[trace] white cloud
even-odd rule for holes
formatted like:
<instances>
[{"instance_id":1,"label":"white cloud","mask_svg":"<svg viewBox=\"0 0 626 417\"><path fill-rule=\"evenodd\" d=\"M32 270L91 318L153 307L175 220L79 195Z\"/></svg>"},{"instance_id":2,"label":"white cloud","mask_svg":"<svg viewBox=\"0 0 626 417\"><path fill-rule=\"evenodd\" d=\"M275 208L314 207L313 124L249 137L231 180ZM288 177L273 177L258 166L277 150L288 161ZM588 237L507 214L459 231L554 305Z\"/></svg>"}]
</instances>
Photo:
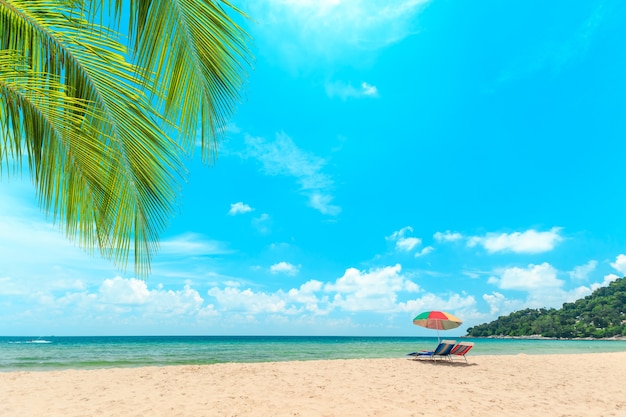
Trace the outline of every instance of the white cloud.
<instances>
[{"instance_id":1,"label":"white cloud","mask_svg":"<svg viewBox=\"0 0 626 417\"><path fill-rule=\"evenodd\" d=\"M232 253L230 251L225 249L222 243L215 241L209 240L198 234L194 233L187 233L163 240L160 245L160 253L164 255L183 255L188 256L211 255Z\"/></svg>"},{"instance_id":2,"label":"white cloud","mask_svg":"<svg viewBox=\"0 0 626 417\"><path fill-rule=\"evenodd\" d=\"M345 311L377 311L381 312L397 310L397 293L409 289L416 291L416 285L400 274L401 267L398 263L396 266L373 269L367 272L360 271L355 268L350 268L345 271L344 275L333 283L327 283L324 288L325 293L334 293L333 305Z\"/></svg>"},{"instance_id":3,"label":"white cloud","mask_svg":"<svg viewBox=\"0 0 626 417\"><path fill-rule=\"evenodd\" d=\"M556 269L549 264L545 262L539 265L530 265L526 268L513 267L505 269L499 273L499 277L491 277L488 282L497 284L500 289L509 289L527 291L533 291L539 289L544 289L557 288L563 286L563 281L558 279Z\"/></svg>"},{"instance_id":4,"label":"white cloud","mask_svg":"<svg viewBox=\"0 0 626 417\"><path fill-rule=\"evenodd\" d=\"M351 84L347 84L343 82L337 81L335 82L330 82L326 83L325 88L326 94L331 98L339 98L345 101L345 100L353 98L357 99L360 98L375 98L379 97L378 91L377 87L364 82L361 83L359 87L355 87Z\"/></svg>"},{"instance_id":5,"label":"white cloud","mask_svg":"<svg viewBox=\"0 0 626 417\"><path fill-rule=\"evenodd\" d=\"M290 299L294 302L302 305L305 311L318 315L325 314L329 311L328 306L328 296L321 296L319 297L314 293L321 292L323 288L323 282L316 280L312 280L307 282L306 282L297 289L296 288L289 290L288 294Z\"/></svg>"},{"instance_id":6,"label":"white cloud","mask_svg":"<svg viewBox=\"0 0 626 417\"><path fill-rule=\"evenodd\" d=\"M540 253L552 250L556 244L564 239L558 234L560 228L554 228L546 232L539 232L532 229L524 232L504 233L498 234L490 233L483 237L473 237L468 240L468 246L472 247L478 245L482 245L489 253L502 252L527 253Z\"/></svg>"},{"instance_id":7,"label":"white cloud","mask_svg":"<svg viewBox=\"0 0 626 417\"><path fill-rule=\"evenodd\" d=\"M326 163L325 160L298 148L291 138L283 133L278 133L275 141L269 141L263 138L247 136L245 140L247 148L247 156L252 157L261 162L263 173L273 176L281 175L295 178L300 186L300 192L308 197L310 206L324 214L334 216L338 215L341 211L341 207L330 204L334 197L329 193L333 186L333 180L322 171Z\"/></svg>"},{"instance_id":8,"label":"white cloud","mask_svg":"<svg viewBox=\"0 0 626 417\"><path fill-rule=\"evenodd\" d=\"M289 136L284 133L278 133L274 141L269 141L263 138L259 137L246 136L245 141L248 151L248 155L255 158L261 162L263 167L264 172L268 175L283 175L298 178L303 189L318 189L328 187L332 185L332 180L326 175L321 172L326 163L323 159L300 149Z\"/></svg>"},{"instance_id":9,"label":"white cloud","mask_svg":"<svg viewBox=\"0 0 626 417\"><path fill-rule=\"evenodd\" d=\"M573 302L579 299L586 297L599 288L608 286L613 281L619 278L617 275L609 274L603 278L602 282L598 282L594 283L589 286L582 286L576 287L570 290L555 289L551 291L537 292L531 295L527 301L528 306L533 306L542 307L546 306L558 308L565 302Z\"/></svg>"},{"instance_id":10,"label":"white cloud","mask_svg":"<svg viewBox=\"0 0 626 417\"><path fill-rule=\"evenodd\" d=\"M504 295L498 292L494 292L490 294L483 294L482 299L489 305L490 309L490 314L493 318L498 315L503 315L508 314L514 311L525 308L525 304L523 300L509 299Z\"/></svg>"},{"instance_id":11,"label":"white cloud","mask_svg":"<svg viewBox=\"0 0 626 417\"><path fill-rule=\"evenodd\" d=\"M314 192L309 195L309 206L317 210L321 213L327 215L333 216L337 216L341 211L341 207L331 204L331 203L334 198L330 195L317 192Z\"/></svg>"},{"instance_id":12,"label":"white cloud","mask_svg":"<svg viewBox=\"0 0 626 417\"><path fill-rule=\"evenodd\" d=\"M419 285L402 275L400 264L363 271L349 267L342 276L333 282L324 282L317 280L307 281L298 288L293 288L287 291L279 290L272 292L255 291L250 288L242 289L238 286L229 286L225 288L214 287L208 290L208 295L216 299L215 304L217 311L234 312L256 315L266 313L294 316L299 314L328 315L332 312L361 312L382 313L405 312L416 314L422 310L435 308L458 311L465 311L475 305L475 299L469 295L449 294L446 300L434 294L425 294L421 297L406 301L399 301L400 294L413 294L421 291Z\"/></svg>"},{"instance_id":13,"label":"white cloud","mask_svg":"<svg viewBox=\"0 0 626 417\"><path fill-rule=\"evenodd\" d=\"M247 213L252 211L255 210L248 205L242 202L238 202L236 203L231 204L228 214L229 215L233 216L234 215Z\"/></svg>"},{"instance_id":14,"label":"white cloud","mask_svg":"<svg viewBox=\"0 0 626 417\"><path fill-rule=\"evenodd\" d=\"M415 253L414 257L421 257L431 253L435 249L431 246L427 246L427 247L422 248L422 250Z\"/></svg>"},{"instance_id":15,"label":"white cloud","mask_svg":"<svg viewBox=\"0 0 626 417\"><path fill-rule=\"evenodd\" d=\"M515 311L527 308L560 308L565 302L573 302L589 295L599 288L607 286L619 276L612 274L606 275L602 282L597 282L587 286L580 286L570 289L564 289L561 282L555 278L555 271L548 264L532 265L526 270L515 268L508 269L509 279L507 288L500 287L504 289L515 289L528 291L526 297L522 299L514 298L507 298L504 294L497 292L483 295L483 300L489 304L490 308L491 319L498 315L505 315ZM490 281L498 285L502 282L493 276ZM538 282L545 279L544 283Z\"/></svg>"},{"instance_id":16,"label":"white cloud","mask_svg":"<svg viewBox=\"0 0 626 417\"><path fill-rule=\"evenodd\" d=\"M245 8L260 23L253 28L258 40L272 45L268 52L278 54L286 65L297 66L312 62L319 63L320 59L326 59L331 62L343 59L351 63L350 56L364 50L375 50L403 39L418 32L416 17L429 0L248 0Z\"/></svg>"},{"instance_id":17,"label":"white cloud","mask_svg":"<svg viewBox=\"0 0 626 417\"><path fill-rule=\"evenodd\" d=\"M460 233L447 231L445 232L436 232L433 237L436 241L441 242L453 242L462 239L463 237Z\"/></svg>"},{"instance_id":18,"label":"white cloud","mask_svg":"<svg viewBox=\"0 0 626 417\"><path fill-rule=\"evenodd\" d=\"M302 284L299 288L293 288L286 292L281 290L271 293L254 291L249 288L243 290L236 287L219 288L215 287L208 290L208 295L215 298L218 308L230 314L237 313L257 315L262 314L282 314L292 316L305 313L316 315L322 315L328 313L328 297L321 294L323 283L315 279Z\"/></svg>"},{"instance_id":19,"label":"white cloud","mask_svg":"<svg viewBox=\"0 0 626 417\"><path fill-rule=\"evenodd\" d=\"M102 284L99 290L99 298L100 302L112 304L145 304L150 295L150 293L145 282L137 279L124 279L120 277L116 277L112 279L106 279Z\"/></svg>"},{"instance_id":20,"label":"white cloud","mask_svg":"<svg viewBox=\"0 0 626 417\"><path fill-rule=\"evenodd\" d=\"M620 277L614 274L609 274L604 277L602 283L596 283L592 284L590 289L587 295L599 288L608 286L610 283L620 278Z\"/></svg>"},{"instance_id":21,"label":"white cloud","mask_svg":"<svg viewBox=\"0 0 626 417\"><path fill-rule=\"evenodd\" d=\"M431 310L443 310L462 317L467 316L463 312L471 309L475 306L476 302L474 297L470 295L451 294L450 293L446 299L436 294L428 293L420 297L400 304L400 309L403 311L414 314L418 314L421 312Z\"/></svg>"},{"instance_id":22,"label":"white cloud","mask_svg":"<svg viewBox=\"0 0 626 417\"><path fill-rule=\"evenodd\" d=\"M295 314L298 310L293 306L287 305L288 295L280 290L274 293L255 292L250 289L240 290L239 288L229 287L222 289L215 287L209 290L208 294L216 299L220 309L230 312L244 312L253 314L268 313Z\"/></svg>"},{"instance_id":23,"label":"white cloud","mask_svg":"<svg viewBox=\"0 0 626 417\"><path fill-rule=\"evenodd\" d=\"M80 321L86 317L93 317L96 313L100 320L105 320L114 323L120 323L132 316L138 319L147 318L147 320L164 320L169 319L178 320L183 316L195 315L204 317L214 315L212 305L203 305L204 301L197 291L193 289L187 283L182 290L165 290L159 286L155 289L149 289L146 281L131 278L127 279L119 276L111 279L105 279L95 292L81 291L67 291L61 296L55 296L52 292L41 296L38 305L31 305L32 310L42 309L49 310L50 314L61 314L70 320Z\"/></svg>"},{"instance_id":24,"label":"white cloud","mask_svg":"<svg viewBox=\"0 0 626 417\"><path fill-rule=\"evenodd\" d=\"M146 314L161 317L173 317L191 314L207 313L207 309L212 311L212 306L203 307L204 300L197 291L191 288L187 283L182 290L164 290L160 288L149 290L145 281L132 278L128 279L116 277L104 281L95 295L92 299L94 304L118 306L132 306L135 314Z\"/></svg>"},{"instance_id":25,"label":"white cloud","mask_svg":"<svg viewBox=\"0 0 626 417\"><path fill-rule=\"evenodd\" d=\"M406 238L401 238L396 241L396 248L400 250L409 252L411 251L417 246L421 244L421 239L413 237L408 237Z\"/></svg>"},{"instance_id":26,"label":"white cloud","mask_svg":"<svg viewBox=\"0 0 626 417\"><path fill-rule=\"evenodd\" d=\"M626 255L622 254L621 254L616 257L616 261L610 264L613 268L619 272L622 276L626 276Z\"/></svg>"},{"instance_id":27,"label":"white cloud","mask_svg":"<svg viewBox=\"0 0 626 417\"><path fill-rule=\"evenodd\" d=\"M252 225L256 228L259 233L266 234L270 233L270 227L271 219L269 215L265 213L264 213L257 217L252 220Z\"/></svg>"},{"instance_id":28,"label":"white cloud","mask_svg":"<svg viewBox=\"0 0 626 417\"><path fill-rule=\"evenodd\" d=\"M570 272L570 277L575 280L582 281L589 279L589 274L595 270L597 266L598 262L594 260L592 260L587 263L583 265L577 266Z\"/></svg>"},{"instance_id":29,"label":"white cloud","mask_svg":"<svg viewBox=\"0 0 626 417\"><path fill-rule=\"evenodd\" d=\"M500 306L506 298L503 294L496 292L491 293L493 294L484 294L482 298L489 304L490 308L490 314L495 315L500 311Z\"/></svg>"},{"instance_id":30,"label":"white cloud","mask_svg":"<svg viewBox=\"0 0 626 417\"><path fill-rule=\"evenodd\" d=\"M273 265L270 267L270 271L274 274L283 273L289 275L297 275L299 271L299 266L293 265L293 264L282 261Z\"/></svg>"},{"instance_id":31,"label":"white cloud","mask_svg":"<svg viewBox=\"0 0 626 417\"><path fill-rule=\"evenodd\" d=\"M378 91L377 87L369 84L365 82L361 82L361 91L364 96L369 97L378 97Z\"/></svg>"},{"instance_id":32,"label":"white cloud","mask_svg":"<svg viewBox=\"0 0 626 417\"><path fill-rule=\"evenodd\" d=\"M412 237L407 237L406 235L413 232L413 227L408 226L394 232L389 236L385 238L390 241L395 242L395 246L396 250L403 252L409 252L413 251L416 247L422 244L422 240L420 238ZM423 249L415 255L417 257L431 252L432 248L428 247Z\"/></svg>"},{"instance_id":33,"label":"white cloud","mask_svg":"<svg viewBox=\"0 0 626 417\"><path fill-rule=\"evenodd\" d=\"M400 265L364 271L360 271L354 268L347 269L343 276L332 282L324 282L317 280L307 281L298 288L293 288L287 291L280 290L270 293L231 286L224 288L215 287L208 290L208 295L216 299L215 305L218 311L237 312L256 315L264 313L281 314L292 316L298 314L327 315L334 310L341 312L362 312L385 313L406 311L407 304L397 301L399 293L415 293L421 291L418 285L400 274L401 269Z\"/></svg>"}]
</instances>

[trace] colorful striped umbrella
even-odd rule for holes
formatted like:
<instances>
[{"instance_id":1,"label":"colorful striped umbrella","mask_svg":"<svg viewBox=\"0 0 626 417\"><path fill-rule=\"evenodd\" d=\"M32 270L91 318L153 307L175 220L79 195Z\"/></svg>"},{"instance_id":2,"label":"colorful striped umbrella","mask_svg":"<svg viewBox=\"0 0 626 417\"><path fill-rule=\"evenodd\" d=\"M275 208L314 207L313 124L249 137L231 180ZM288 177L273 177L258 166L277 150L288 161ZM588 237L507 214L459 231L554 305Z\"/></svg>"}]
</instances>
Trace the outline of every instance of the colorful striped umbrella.
<instances>
[{"instance_id":1,"label":"colorful striped umbrella","mask_svg":"<svg viewBox=\"0 0 626 417\"><path fill-rule=\"evenodd\" d=\"M428 311L418 314L413 320L413 324L430 329L436 329L439 340L439 330L447 330L457 328L462 324L462 320L450 313L438 311Z\"/></svg>"}]
</instances>

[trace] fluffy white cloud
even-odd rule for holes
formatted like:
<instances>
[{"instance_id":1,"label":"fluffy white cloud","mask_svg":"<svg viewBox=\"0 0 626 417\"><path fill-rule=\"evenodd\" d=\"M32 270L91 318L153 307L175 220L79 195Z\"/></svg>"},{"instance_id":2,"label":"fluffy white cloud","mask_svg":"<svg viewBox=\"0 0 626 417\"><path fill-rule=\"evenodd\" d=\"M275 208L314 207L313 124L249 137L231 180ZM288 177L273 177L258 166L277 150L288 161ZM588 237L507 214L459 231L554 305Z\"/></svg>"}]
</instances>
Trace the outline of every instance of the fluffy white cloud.
<instances>
[{"instance_id":1,"label":"fluffy white cloud","mask_svg":"<svg viewBox=\"0 0 626 417\"><path fill-rule=\"evenodd\" d=\"M312 280L302 284L299 289L294 288L288 291L289 299L296 303L301 304L306 311L316 315L320 315L328 313L329 311L328 297L324 295L317 296L316 293L320 293L323 289L323 285L322 281Z\"/></svg>"},{"instance_id":2,"label":"fluffy white cloud","mask_svg":"<svg viewBox=\"0 0 626 417\"><path fill-rule=\"evenodd\" d=\"M230 205L230 209L228 213L228 215L234 215L247 213L252 211L255 210L248 205L242 202L238 202Z\"/></svg>"},{"instance_id":3,"label":"fluffy white cloud","mask_svg":"<svg viewBox=\"0 0 626 417\"><path fill-rule=\"evenodd\" d=\"M296 314L298 310L294 305L288 305L288 295L280 290L274 293L255 292L250 289L242 290L238 288L228 287L222 289L215 287L208 290L208 295L216 299L220 310L225 310L231 313L242 312L254 314L267 313Z\"/></svg>"},{"instance_id":4,"label":"fluffy white cloud","mask_svg":"<svg viewBox=\"0 0 626 417\"><path fill-rule=\"evenodd\" d=\"M431 253L435 249L431 246L427 246L427 247L422 248L422 250L415 253L414 257L419 257L424 256Z\"/></svg>"},{"instance_id":5,"label":"fluffy white cloud","mask_svg":"<svg viewBox=\"0 0 626 417\"><path fill-rule=\"evenodd\" d=\"M415 284L408 280L400 274L402 267L398 264L394 266L373 269L366 272L351 268L347 269L342 277L331 283L325 284L324 291L328 293L334 293L332 304L336 307L346 311L397 311L397 293L401 291L416 290Z\"/></svg>"},{"instance_id":6,"label":"fluffy white cloud","mask_svg":"<svg viewBox=\"0 0 626 417\"><path fill-rule=\"evenodd\" d=\"M499 274L499 278L494 276L490 278L489 282L497 284L500 289L509 289L527 291L532 291L537 289L556 288L560 287L564 284L562 280L557 279L557 270L549 264L545 262L539 265L530 265L526 268L513 267L502 270Z\"/></svg>"},{"instance_id":7,"label":"fluffy white cloud","mask_svg":"<svg viewBox=\"0 0 626 417\"><path fill-rule=\"evenodd\" d=\"M116 277L112 279L106 279L102 284L99 290L99 301L109 304L145 304L149 297L150 293L145 282L137 279L124 279L120 277Z\"/></svg>"},{"instance_id":8,"label":"fluffy white cloud","mask_svg":"<svg viewBox=\"0 0 626 417\"><path fill-rule=\"evenodd\" d=\"M612 263L611 264L612 267L619 272L622 276L626 276L626 255L622 254L621 254L616 257L616 261Z\"/></svg>"},{"instance_id":9,"label":"fluffy white cloud","mask_svg":"<svg viewBox=\"0 0 626 417\"><path fill-rule=\"evenodd\" d=\"M411 252L417 247L422 244L422 239L415 237L405 236L408 234L413 232L413 227L408 226L394 232L389 236L385 237L389 241L395 242L395 247L397 251L404 252ZM431 252L435 248L429 247L423 248L420 252L415 253L415 257L423 256Z\"/></svg>"},{"instance_id":10,"label":"fluffy white cloud","mask_svg":"<svg viewBox=\"0 0 626 417\"><path fill-rule=\"evenodd\" d=\"M588 279L590 273L596 269L598 262L594 260L592 260L583 265L577 266L570 272L570 277L575 280L583 281Z\"/></svg>"},{"instance_id":11,"label":"fluffy white cloud","mask_svg":"<svg viewBox=\"0 0 626 417\"><path fill-rule=\"evenodd\" d=\"M460 233L456 232L453 232L447 231L445 232L436 232L433 237L436 241L441 242L453 242L462 239L463 237Z\"/></svg>"},{"instance_id":12,"label":"fluffy white cloud","mask_svg":"<svg viewBox=\"0 0 626 417\"><path fill-rule=\"evenodd\" d=\"M326 94L331 98L339 98L343 100L354 98L356 99L361 98L377 98L379 95L377 87L363 81L358 87L355 87L351 84L338 81L326 83L325 88Z\"/></svg>"},{"instance_id":13,"label":"fluffy white cloud","mask_svg":"<svg viewBox=\"0 0 626 417\"><path fill-rule=\"evenodd\" d=\"M398 290L402 289L404 280L399 274L401 270L401 266L397 264L394 266L374 269L367 272L363 272L355 268L348 268L342 276L333 283L326 284L325 289L326 292L331 292L359 294L365 297L372 295L387 294L391 290Z\"/></svg>"},{"instance_id":14,"label":"fluffy white cloud","mask_svg":"<svg viewBox=\"0 0 626 417\"><path fill-rule=\"evenodd\" d=\"M104 280L97 293L91 295L94 305L132 306L136 313L143 312L150 315L173 317L177 316L202 313L206 314L207 310L211 310L213 306L203 307L204 300L198 292L186 284L182 290L149 289L145 281L133 278L127 279L120 277Z\"/></svg>"},{"instance_id":15,"label":"fluffy white cloud","mask_svg":"<svg viewBox=\"0 0 626 417\"><path fill-rule=\"evenodd\" d=\"M539 232L532 229L524 232L504 233L498 234L490 233L485 236L481 237L476 236L469 239L467 244L471 247L478 245L483 246L489 253L502 252L527 253L540 253L552 250L556 244L564 239L559 235L560 228L554 228L546 232Z\"/></svg>"},{"instance_id":16,"label":"fluffy white cloud","mask_svg":"<svg viewBox=\"0 0 626 417\"><path fill-rule=\"evenodd\" d=\"M328 316L328 320L332 321L330 313L342 314L346 312L376 313L406 313L415 314L428 309L440 309L451 310L463 315L477 315L474 310L476 302L472 295L450 293L445 297L429 293L424 294L419 297L405 301L399 301L400 296L407 299L407 295L421 292L420 286L401 274L401 265L395 265L363 271L353 268L347 269L343 275L333 282L324 282L317 280L307 281L298 288L293 288L286 291L280 290L273 292L255 291L250 288L244 289L232 286L224 288L214 287L208 290L208 295L214 298L217 311L257 316L261 314L283 315L302 319L302 315L321 316Z\"/></svg>"},{"instance_id":17,"label":"fluffy white cloud","mask_svg":"<svg viewBox=\"0 0 626 417\"><path fill-rule=\"evenodd\" d=\"M498 292L494 292L490 294L483 294L482 299L489 305L490 309L490 314L494 317L501 314L506 314L519 309L523 308L524 304L522 300L512 300L508 299L502 294Z\"/></svg>"},{"instance_id":18,"label":"fluffy white cloud","mask_svg":"<svg viewBox=\"0 0 626 417\"><path fill-rule=\"evenodd\" d=\"M354 268L347 269L343 276L332 282L325 283L317 280L307 281L298 288L293 288L287 291L279 290L273 293L261 292L233 287L220 288L216 287L209 289L208 295L215 298L217 308L224 311L251 314L267 313L293 315L299 313L307 313L315 315L328 315L331 311L368 312L396 312L405 311L407 304L396 301L399 293L415 293L420 291L419 286L402 275L400 264L366 271L360 271Z\"/></svg>"},{"instance_id":19,"label":"fluffy white cloud","mask_svg":"<svg viewBox=\"0 0 626 417\"><path fill-rule=\"evenodd\" d=\"M299 271L299 266L293 265L293 264L282 261L273 265L270 267L270 271L274 274L283 273L289 275L296 275Z\"/></svg>"},{"instance_id":20,"label":"fluffy white cloud","mask_svg":"<svg viewBox=\"0 0 626 417\"><path fill-rule=\"evenodd\" d=\"M524 290L528 293L522 298L510 298L499 292L483 295L483 299L490 307L490 320L500 315L504 315L526 308L560 308L565 302L573 302L589 295L599 288L607 286L619 276L612 274L605 276L602 282L597 282L587 286L580 286L570 289L564 289L554 277L555 272L547 263L542 265L532 266L525 270L521 270L513 268L508 270L510 279L513 275L519 280L511 284L516 287L507 289L513 289ZM502 282L493 276L490 282L499 284ZM546 278L545 286L536 282L544 278ZM525 281L529 276L531 280Z\"/></svg>"},{"instance_id":21,"label":"fluffy white cloud","mask_svg":"<svg viewBox=\"0 0 626 417\"><path fill-rule=\"evenodd\" d=\"M585 296L599 288L608 286L610 283L620 278L620 277L614 274L609 274L607 275L606 275L601 283L595 283L591 285L591 288Z\"/></svg>"},{"instance_id":22,"label":"fluffy white cloud","mask_svg":"<svg viewBox=\"0 0 626 417\"><path fill-rule=\"evenodd\" d=\"M403 251L408 251L408 252L412 251L415 247L421 244L421 239L413 237L409 237L405 238L401 238L396 241L396 248Z\"/></svg>"},{"instance_id":23,"label":"fluffy white cloud","mask_svg":"<svg viewBox=\"0 0 626 417\"><path fill-rule=\"evenodd\" d=\"M417 314L423 311L434 310L441 310L450 312L461 316L465 316L463 312L473 308L475 306L476 302L474 297L470 295L462 295L453 293L449 294L447 298L442 297L438 295L430 293L427 293L420 297L406 302L400 303L400 310L410 313L415 313Z\"/></svg>"},{"instance_id":24,"label":"fluffy white cloud","mask_svg":"<svg viewBox=\"0 0 626 417\"><path fill-rule=\"evenodd\" d=\"M191 316L204 317L215 315L213 305L205 305L202 297L189 284L185 284L183 289L175 290L165 290L159 286L154 289L149 289L145 281L132 278L117 277L104 280L96 291L66 291L60 297L51 292L38 294L36 303L32 303L31 307L32 311L43 310L48 311L50 315L63 316L74 321L80 321L86 318L98 316L100 321L119 322L130 320L129 318L153 320L177 320L184 316Z\"/></svg>"}]
</instances>

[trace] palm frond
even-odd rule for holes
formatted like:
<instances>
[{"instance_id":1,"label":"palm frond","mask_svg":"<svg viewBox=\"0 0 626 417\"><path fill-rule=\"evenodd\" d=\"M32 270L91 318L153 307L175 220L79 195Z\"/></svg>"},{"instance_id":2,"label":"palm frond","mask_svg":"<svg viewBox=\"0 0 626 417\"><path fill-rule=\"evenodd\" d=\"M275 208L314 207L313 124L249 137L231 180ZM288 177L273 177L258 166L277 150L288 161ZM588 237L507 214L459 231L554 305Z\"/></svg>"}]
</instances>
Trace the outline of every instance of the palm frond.
<instances>
[{"instance_id":1,"label":"palm frond","mask_svg":"<svg viewBox=\"0 0 626 417\"><path fill-rule=\"evenodd\" d=\"M216 150L217 143L222 136L228 121L240 99L248 68L251 64L248 35L228 14L246 16L227 1L217 0L129 0L127 9L121 12L130 15L129 30L132 57L138 67L144 69L143 79L155 78L150 90L154 93L163 92L163 99L158 101L159 112L168 120L181 128L179 143L189 152L193 152L198 132L200 132L204 160L209 161ZM114 1L116 10L121 10L124 4L119 0L92 0L90 10L100 10Z\"/></svg>"},{"instance_id":2,"label":"palm frond","mask_svg":"<svg viewBox=\"0 0 626 417\"><path fill-rule=\"evenodd\" d=\"M0 38L4 43L3 48L20 54L24 65L28 68L28 78L38 78L43 90L62 85L62 98L78 108L64 110L61 114L76 113L71 129L54 129L46 123L49 105L26 106L19 89L6 89L6 101L0 120L5 132L11 132L12 156L19 156L17 134L27 143L30 164L43 206L56 218L64 221L67 234L86 247L98 246L104 255L112 258L123 267L130 253L134 252L136 273L145 276L151 254L155 252L159 234L166 225L178 192L178 184L184 175L179 147L163 130L169 127L161 117L141 86L149 84L149 80L138 78L143 73L124 60L125 48L115 40L114 34L105 28L88 21L63 1L0 1Z\"/></svg>"}]
</instances>

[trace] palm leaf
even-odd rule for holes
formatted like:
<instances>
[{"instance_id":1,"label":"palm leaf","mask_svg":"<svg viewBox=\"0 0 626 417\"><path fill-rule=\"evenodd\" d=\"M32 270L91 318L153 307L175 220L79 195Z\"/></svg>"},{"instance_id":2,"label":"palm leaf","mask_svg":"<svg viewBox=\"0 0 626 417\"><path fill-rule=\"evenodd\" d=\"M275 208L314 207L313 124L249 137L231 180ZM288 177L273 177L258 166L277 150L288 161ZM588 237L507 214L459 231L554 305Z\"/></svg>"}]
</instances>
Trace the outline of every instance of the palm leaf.
<instances>
[{"instance_id":1,"label":"palm leaf","mask_svg":"<svg viewBox=\"0 0 626 417\"><path fill-rule=\"evenodd\" d=\"M228 12L243 16L242 12L226 1L200 0L130 0L126 3L119 0L94 0L89 3L90 14L94 19L97 11L110 7L114 2L114 9L129 16L129 29L132 58L139 68L144 68L143 79L154 77L151 92L163 92L162 100L158 101L159 111L166 119L180 127L181 133L179 142L189 152L193 151L199 129L204 159L209 161L221 136L226 130L226 125L240 99L240 93L246 77L246 70L250 63L249 39L241 27L230 17Z\"/></svg>"},{"instance_id":2,"label":"palm leaf","mask_svg":"<svg viewBox=\"0 0 626 417\"><path fill-rule=\"evenodd\" d=\"M19 159L23 146L28 150L29 165L43 205L56 219L63 219L68 235L87 248L98 246L103 254L124 267L130 253L134 252L136 273L145 274L158 240L158 235L166 224L177 196L179 182L184 173L179 155L181 149L164 131L171 128L159 115L149 97L140 87L151 82L140 76L147 73L128 64L124 58L125 48L115 40L115 33L82 17L80 11L63 1L0 1L0 36L4 49L20 56L20 64L27 68L19 76L2 66L4 98L0 115L4 136L2 154ZM30 100L26 92L31 79L38 79L40 101ZM68 103L56 113L50 109L59 102ZM47 95L47 91L58 91L57 96Z\"/></svg>"}]
</instances>

